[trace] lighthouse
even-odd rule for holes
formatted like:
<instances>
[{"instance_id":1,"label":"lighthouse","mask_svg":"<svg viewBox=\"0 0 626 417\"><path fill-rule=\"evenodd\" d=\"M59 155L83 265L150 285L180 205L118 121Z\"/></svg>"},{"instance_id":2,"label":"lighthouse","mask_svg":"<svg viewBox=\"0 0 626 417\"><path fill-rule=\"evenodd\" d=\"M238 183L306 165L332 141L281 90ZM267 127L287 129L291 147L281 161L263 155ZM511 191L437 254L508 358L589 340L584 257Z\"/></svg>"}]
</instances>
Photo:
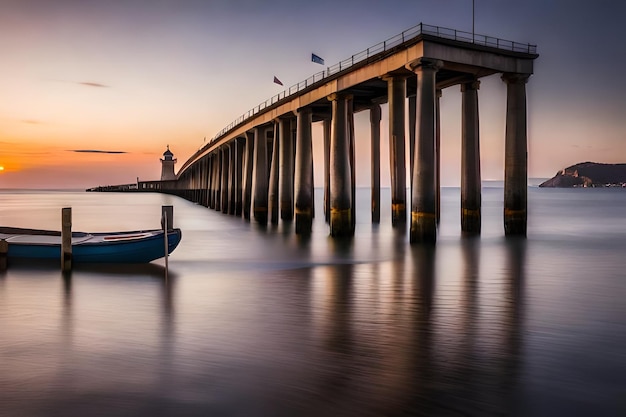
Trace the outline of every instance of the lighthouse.
<instances>
[{"instance_id":1,"label":"lighthouse","mask_svg":"<svg viewBox=\"0 0 626 417\"><path fill-rule=\"evenodd\" d=\"M174 166L176 162L176 159L174 159L173 154L169 149L169 145L167 145L167 150L163 154L163 159L160 159L162 166L161 181L168 180L175 180L176 176L174 172Z\"/></svg>"}]
</instances>

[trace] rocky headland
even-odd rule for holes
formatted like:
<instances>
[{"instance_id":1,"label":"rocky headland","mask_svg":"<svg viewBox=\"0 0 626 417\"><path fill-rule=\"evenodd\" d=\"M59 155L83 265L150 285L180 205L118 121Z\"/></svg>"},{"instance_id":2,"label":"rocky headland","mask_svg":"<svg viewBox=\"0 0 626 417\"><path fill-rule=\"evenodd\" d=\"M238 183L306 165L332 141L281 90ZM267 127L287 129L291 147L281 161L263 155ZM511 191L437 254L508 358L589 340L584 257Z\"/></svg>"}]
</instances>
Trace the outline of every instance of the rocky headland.
<instances>
[{"instance_id":1,"label":"rocky headland","mask_svg":"<svg viewBox=\"0 0 626 417\"><path fill-rule=\"evenodd\" d=\"M539 187L558 187L562 188L585 187L626 187L626 164L609 164L590 162L582 162L561 170L552 178L539 185Z\"/></svg>"}]
</instances>

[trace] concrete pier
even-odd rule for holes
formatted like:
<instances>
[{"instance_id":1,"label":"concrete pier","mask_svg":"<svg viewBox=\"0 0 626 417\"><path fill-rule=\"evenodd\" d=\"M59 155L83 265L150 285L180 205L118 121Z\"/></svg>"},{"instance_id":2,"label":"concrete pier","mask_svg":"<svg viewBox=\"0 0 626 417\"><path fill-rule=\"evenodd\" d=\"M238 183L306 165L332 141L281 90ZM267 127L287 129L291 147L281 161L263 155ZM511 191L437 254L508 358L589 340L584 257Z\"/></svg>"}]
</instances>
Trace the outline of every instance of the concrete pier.
<instances>
[{"instance_id":1,"label":"concrete pier","mask_svg":"<svg viewBox=\"0 0 626 417\"><path fill-rule=\"evenodd\" d=\"M283 221L292 221L293 217L294 199L294 152L293 139L291 131L291 117L287 118L281 118L279 121L279 186L280 216Z\"/></svg>"},{"instance_id":2,"label":"concrete pier","mask_svg":"<svg viewBox=\"0 0 626 417\"><path fill-rule=\"evenodd\" d=\"M387 80L388 88L389 130L389 143L391 188L392 210L392 226L398 226L406 223L406 167L405 144L405 110L406 88L406 76L402 75L389 75L383 78Z\"/></svg>"},{"instance_id":3,"label":"concrete pier","mask_svg":"<svg viewBox=\"0 0 626 417\"><path fill-rule=\"evenodd\" d=\"M462 100L462 125L461 146L462 150L461 161L461 224L462 232L467 235L478 235L481 231L481 184L480 161L479 132L478 97L477 93L480 83L477 79L461 84Z\"/></svg>"},{"instance_id":4,"label":"concrete pier","mask_svg":"<svg viewBox=\"0 0 626 417\"><path fill-rule=\"evenodd\" d=\"M347 103L349 96L338 94L334 94L328 97L332 102L332 126L330 156L330 234L334 237L354 236L354 231L352 220L352 191L350 157L350 148Z\"/></svg>"},{"instance_id":5,"label":"concrete pier","mask_svg":"<svg viewBox=\"0 0 626 417\"><path fill-rule=\"evenodd\" d=\"M527 228L527 133L526 84L530 74L505 73L502 77L507 86L506 132L505 141L505 167L504 190L504 223L505 235L521 235L526 236Z\"/></svg>"},{"instance_id":6,"label":"concrete pier","mask_svg":"<svg viewBox=\"0 0 626 417\"><path fill-rule=\"evenodd\" d=\"M410 237L410 243L431 242L436 242L437 233L436 210L435 179L436 161L435 155L436 133L435 113L436 101L435 87L436 83L436 73L442 65L441 61L425 58L421 58L408 65L417 74L416 117L416 135L414 173L413 171Z\"/></svg>"},{"instance_id":7,"label":"concrete pier","mask_svg":"<svg viewBox=\"0 0 626 417\"><path fill-rule=\"evenodd\" d=\"M277 224L279 219L279 139L280 135L279 122L275 120L274 125L272 147L273 147L270 168L269 184L268 199L268 207L270 218L270 222L273 224Z\"/></svg>"},{"instance_id":8,"label":"concrete pier","mask_svg":"<svg viewBox=\"0 0 626 417\"><path fill-rule=\"evenodd\" d=\"M481 77L500 74L507 87L504 207L504 226L506 235L525 235L527 216L527 143L526 84L537 56L536 46L483 36L477 38L462 31L420 24L396 37L355 55L272 98L243 114L196 151L170 181L137 181L137 190L167 192L207 206L262 223L296 220L296 233L309 233L315 213L313 170L321 168L321 157L317 168L313 165L312 140L323 141L324 216L333 237L354 236L355 222L357 150L361 150L355 136L355 113L370 110L371 160L371 223L379 223L381 215L380 140L389 140L392 227L406 229L408 199L410 203L410 241L431 243L437 241L437 229L441 213L441 130L440 99L443 89L460 85L462 94L461 226L463 235L479 235L481 231L481 190L478 88ZM381 103L388 103L388 135L381 131ZM322 122L322 137L312 139L313 123ZM410 198L406 193L407 182L410 186ZM273 128L273 139L266 134ZM408 100L408 121L405 115Z\"/></svg>"},{"instance_id":9,"label":"concrete pier","mask_svg":"<svg viewBox=\"0 0 626 417\"><path fill-rule=\"evenodd\" d=\"M371 209L372 223L380 223L380 132L381 108L379 104L374 104L370 109L371 148Z\"/></svg>"},{"instance_id":10,"label":"concrete pier","mask_svg":"<svg viewBox=\"0 0 626 417\"><path fill-rule=\"evenodd\" d=\"M313 213L313 193L312 172L313 166L312 143L312 110L309 108L301 108L297 113L296 153L295 160L295 228L296 234L310 234L312 225Z\"/></svg>"}]
</instances>

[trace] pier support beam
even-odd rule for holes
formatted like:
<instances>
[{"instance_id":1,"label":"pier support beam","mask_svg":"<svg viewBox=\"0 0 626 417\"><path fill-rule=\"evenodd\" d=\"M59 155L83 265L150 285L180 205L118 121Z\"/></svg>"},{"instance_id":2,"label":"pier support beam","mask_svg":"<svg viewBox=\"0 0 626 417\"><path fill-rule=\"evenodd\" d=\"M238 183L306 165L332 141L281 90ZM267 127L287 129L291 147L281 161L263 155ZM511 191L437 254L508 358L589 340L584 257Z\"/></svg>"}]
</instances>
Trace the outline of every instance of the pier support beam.
<instances>
[{"instance_id":1,"label":"pier support beam","mask_svg":"<svg viewBox=\"0 0 626 417\"><path fill-rule=\"evenodd\" d=\"M330 157L331 135L331 129L332 123L331 119L323 119L323 133L324 155L324 211L325 221L328 223L330 220Z\"/></svg>"},{"instance_id":2,"label":"pier support beam","mask_svg":"<svg viewBox=\"0 0 626 417\"><path fill-rule=\"evenodd\" d=\"M244 173L243 165L244 149L243 143L241 138L236 138L235 141L235 213L233 213L237 216L241 216L242 212L242 180Z\"/></svg>"},{"instance_id":3,"label":"pier support beam","mask_svg":"<svg viewBox=\"0 0 626 417\"><path fill-rule=\"evenodd\" d=\"M527 230L527 131L526 84L530 75L526 74L507 73L502 75L502 79L507 85L507 102L505 148L504 209L504 223L505 235L519 235L526 236Z\"/></svg>"},{"instance_id":4,"label":"pier support beam","mask_svg":"<svg viewBox=\"0 0 626 417\"><path fill-rule=\"evenodd\" d=\"M272 146L273 148L270 169L268 199L268 208L270 215L270 222L277 225L279 217L279 177L280 173L279 164L279 153L280 131L279 122L275 120L274 125Z\"/></svg>"},{"instance_id":5,"label":"pier support beam","mask_svg":"<svg viewBox=\"0 0 626 417\"><path fill-rule=\"evenodd\" d=\"M475 80L461 84L462 101L461 172L461 224L462 232L467 235L479 235L481 231L481 183L480 162L479 129L478 91L480 82Z\"/></svg>"},{"instance_id":6,"label":"pier support beam","mask_svg":"<svg viewBox=\"0 0 626 417\"><path fill-rule=\"evenodd\" d=\"M435 183L436 159L435 147L436 143L436 124L435 119L436 95L435 91L436 81L436 73L442 65L441 61L425 58L421 58L408 65L417 74L416 119L416 136L414 170L412 184L412 193L410 239L410 243L431 242L436 242L437 232Z\"/></svg>"},{"instance_id":7,"label":"pier support beam","mask_svg":"<svg viewBox=\"0 0 626 417\"><path fill-rule=\"evenodd\" d=\"M391 188L392 210L392 226L398 226L406 224L406 167L405 144L405 110L406 88L406 77L403 75L388 75L383 79L387 80L388 86L389 125L390 167Z\"/></svg>"},{"instance_id":8,"label":"pier support beam","mask_svg":"<svg viewBox=\"0 0 626 417\"><path fill-rule=\"evenodd\" d=\"M244 159L244 171L242 189L243 187L242 208L243 217L249 220L251 217L252 191L254 148L254 140L255 132L247 132L246 135Z\"/></svg>"},{"instance_id":9,"label":"pier support beam","mask_svg":"<svg viewBox=\"0 0 626 417\"><path fill-rule=\"evenodd\" d=\"M229 162L230 158L228 146L223 146L221 150L222 154L222 176L221 199L221 209L222 213L228 213L229 201L229 181L230 177L229 166Z\"/></svg>"},{"instance_id":10,"label":"pier support beam","mask_svg":"<svg viewBox=\"0 0 626 417\"><path fill-rule=\"evenodd\" d=\"M209 204L209 198L210 180L211 176L210 167L210 160L209 156L205 156L205 175L204 194L203 205L208 208Z\"/></svg>"},{"instance_id":11,"label":"pier support beam","mask_svg":"<svg viewBox=\"0 0 626 417\"><path fill-rule=\"evenodd\" d=\"M354 236L354 229L352 219L352 189L350 158L350 145L347 104L350 97L342 94L333 94L327 98L332 101L332 126L330 154L330 234L334 237Z\"/></svg>"},{"instance_id":12,"label":"pier support beam","mask_svg":"<svg viewBox=\"0 0 626 417\"><path fill-rule=\"evenodd\" d=\"M351 214L352 230L355 231L356 217L356 165L355 142L354 111L354 102L352 97L347 101L348 123L349 149L350 151L351 189L351 202L352 200L351 209Z\"/></svg>"},{"instance_id":13,"label":"pier support beam","mask_svg":"<svg viewBox=\"0 0 626 417\"><path fill-rule=\"evenodd\" d=\"M313 161L312 152L312 108L305 108L298 109L297 118L296 149L295 164L295 228L296 234L310 234L312 226L313 211L312 178Z\"/></svg>"},{"instance_id":14,"label":"pier support beam","mask_svg":"<svg viewBox=\"0 0 626 417\"><path fill-rule=\"evenodd\" d=\"M410 190L412 190L412 185L413 177L412 175L414 167L415 142L416 126L416 96L411 94L408 98L408 114L409 122L408 120L409 138L409 164Z\"/></svg>"},{"instance_id":15,"label":"pier support beam","mask_svg":"<svg viewBox=\"0 0 626 417\"><path fill-rule=\"evenodd\" d=\"M215 211L221 211L223 182L222 180L223 176L223 154L221 149L217 149L216 156L218 163L216 169L217 169L216 174L216 190L215 194L216 198Z\"/></svg>"},{"instance_id":16,"label":"pier support beam","mask_svg":"<svg viewBox=\"0 0 626 417\"><path fill-rule=\"evenodd\" d=\"M291 122L292 118L281 118L279 122L279 186L280 216L283 221L291 222L293 218L294 202L294 151L293 140L291 132Z\"/></svg>"},{"instance_id":17,"label":"pier support beam","mask_svg":"<svg viewBox=\"0 0 626 417\"><path fill-rule=\"evenodd\" d=\"M255 220L260 224L267 225L268 215L268 177L267 154L267 127L263 126L255 127L254 153L253 180L253 215Z\"/></svg>"},{"instance_id":18,"label":"pier support beam","mask_svg":"<svg viewBox=\"0 0 626 417\"><path fill-rule=\"evenodd\" d=\"M381 108L379 104L374 104L370 109L371 146L371 217L372 223L380 223L380 132Z\"/></svg>"},{"instance_id":19,"label":"pier support beam","mask_svg":"<svg viewBox=\"0 0 626 417\"><path fill-rule=\"evenodd\" d=\"M235 215L235 209L236 189L235 185L236 181L236 152L235 141L231 141L228 145L229 159L229 182L228 189L229 199L228 210L228 214Z\"/></svg>"},{"instance_id":20,"label":"pier support beam","mask_svg":"<svg viewBox=\"0 0 626 417\"><path fill-rule=\"evenodd\" d=\"M213 206L211 207L215 210L219 210L220 198L220 189L221 179L220 172L221 174L220 168L221 160L219 150L218 152L214 152L212 156L213 160L213 181L212 200Z\"/></svg>"},{"instance_id":21,"label":"pier support beam","mask_svg":"<svg viewBox=\"0 0 626 417\"><path fill-rule=\"evenodd\" d=\"M436 146L435 152L436 154L436 184L435 188L436 196L436 221L438 225L440 221L441 203L441 160L441 120L440 103L440 99L442 95L442 90L438 89L436 91Z\"/></svg>"}]
</instances>

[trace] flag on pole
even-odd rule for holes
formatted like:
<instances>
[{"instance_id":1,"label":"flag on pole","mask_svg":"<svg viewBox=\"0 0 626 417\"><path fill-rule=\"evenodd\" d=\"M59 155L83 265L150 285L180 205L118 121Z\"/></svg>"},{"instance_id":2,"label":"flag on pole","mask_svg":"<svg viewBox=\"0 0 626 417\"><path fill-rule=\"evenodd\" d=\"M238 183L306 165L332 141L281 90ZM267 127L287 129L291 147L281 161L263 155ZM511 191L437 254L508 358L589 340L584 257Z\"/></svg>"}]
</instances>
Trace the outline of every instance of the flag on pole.
<instances>
[{"instance_id":1,"label":"flag on pole","mask_svg":"<svg viewBox=\"0 0 626 417\"><path fill-rule=\"evenodd\" d=\"M324 65L324 59L323 59L317 55L313 53L312 52L311 58L312 62L317 63L323 65Z\"/></svg>"},{"instance_id":2,"label":"flag on pole","mask_svg":"<svg viewBox=\"0 0 626 417\"><path fill-rule=\"evenodd\" d=\"M273 82L279 85L283 86L283 84L275 75L274 78Z\"/></svg>"}]
</instances>

